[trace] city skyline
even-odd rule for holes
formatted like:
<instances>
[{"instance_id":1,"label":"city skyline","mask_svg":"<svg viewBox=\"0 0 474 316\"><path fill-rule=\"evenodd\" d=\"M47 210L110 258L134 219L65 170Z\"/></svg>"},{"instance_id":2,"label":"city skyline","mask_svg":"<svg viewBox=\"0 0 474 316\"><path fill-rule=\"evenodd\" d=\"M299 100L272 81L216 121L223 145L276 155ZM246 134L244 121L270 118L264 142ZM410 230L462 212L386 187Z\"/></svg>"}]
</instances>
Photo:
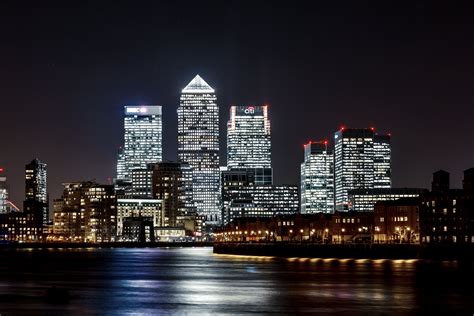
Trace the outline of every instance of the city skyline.
<instances>
[{"instance_id":1,"label":"city skyline","mask_svg":"<svg viewBox=\"0 0 474 316\"><path fill-rule=\"evenodd\" d=\"M48 163L48 180L51 199L60 196L62 182L94 179L103 184L114 177L116 153L121 144L122 124L122 107L127 104L163 104L163 158L176 160L176 117L180 88L196 73L201 74L216 90L220 115L220 163L225 166L225 126L230 106L269 104L272 122L272 159L275 183L299 183L299 168L302 145L311 139L327 139L341 124L355 128L372 126L393 134L393 187L429 187L431 172L440 168L451 172L453 183L459 185L463 169L469 168L474 157L474 149L464 141L474 137L470 121L472 114L472 47L466 44L473 34L469 16L462 5L418 5L374 4L374 8L353 4L343 8L329 4L319 4L318 10L309 10L306 3L297 8L270 7L260 4L234 4L231 12L215 2L209 13L196 4L183 11L175 5L156 5L151 8L116 6L114 14L95 15L94 5L80 5L72 17L65 19L62 14L69 12L67 8L32 8L33 18L18 5L1 4L3 30L13 30L5 36L5 46L0 63L9 79L4 79L2 117L7 117L0 126L0 133L5 136L0 164L5 170L12 200L19 206L23 198L24 164L36 157ZM189 29L205 36L199 40L190 35ZM131 16L137 26L121 24ZM145 17L152 12L155 18L147 26ZM449 147L443 154L438 151L439 143ZM171 24L168 28L158 24L164 19ZM420 18L424 23L408 23ZM113 27L103 29L104 21ZM23 122L25 127L18 128L18 122ZM90 20L84 28L84 17Z\"/></svg>"}]
</instances>

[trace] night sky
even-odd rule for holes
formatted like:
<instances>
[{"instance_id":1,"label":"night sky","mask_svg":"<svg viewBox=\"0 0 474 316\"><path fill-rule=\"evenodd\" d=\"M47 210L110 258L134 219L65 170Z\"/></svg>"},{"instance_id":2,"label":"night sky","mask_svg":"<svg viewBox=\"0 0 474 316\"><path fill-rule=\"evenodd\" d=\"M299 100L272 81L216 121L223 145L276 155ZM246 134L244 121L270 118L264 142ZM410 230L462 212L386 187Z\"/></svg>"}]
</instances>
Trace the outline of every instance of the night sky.
<instances>
[{"instance_id":1,"label":"night sky","mask_svg":"<svg viewBox=\"0 0 474 316\"><path fill-rule=\"evenodd\" d=\"M440 1L436 4L411 1L346 1L287 1L282 4L272 1L221 1L198 1L60 1L0 1L0 136L0 166L5 167L13 202L21 203L24 192L24 165L36 156L48 164L48 181L51 200L60 196L63 182L94 179L102 183L115 176L116 155L123 138L123 105L154 104L163 106L164 158L176 160L177 109L180 91L196 74L200 74L216 91L221 119L221 164L225 164L226 123L230 105L269 104L272 128L273 164L276 183L299 183L299 165L303 158L302 145L309 140L331 139L341 123L348 127L376 127L378 132L392 132L393 186L430 187L431 172L441 168L450 171L453 187L460 187L463 170L474 166L474 6L472 2Z\"/></svg>"}]
</instances>

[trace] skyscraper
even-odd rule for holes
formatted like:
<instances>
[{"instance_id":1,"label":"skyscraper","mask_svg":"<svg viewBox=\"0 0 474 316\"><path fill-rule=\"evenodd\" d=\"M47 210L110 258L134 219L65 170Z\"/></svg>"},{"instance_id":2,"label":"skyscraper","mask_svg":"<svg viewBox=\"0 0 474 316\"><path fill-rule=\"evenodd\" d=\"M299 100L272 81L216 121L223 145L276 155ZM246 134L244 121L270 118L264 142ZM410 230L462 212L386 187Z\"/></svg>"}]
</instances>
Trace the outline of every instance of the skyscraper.
<instances>
[{"instance_id":1,"label":"skyscraper","mask_svg":"<svg viewBox=\"0 0 474 316\"><path fill-rule=\"evenodd\" d=\"M351 129L341 128L335 135L335 205L336 210L346 210L350 209L348 191L355 189L391 188L390 156L391 152L390 147L390 137L377 135L373 128L367 129Z\"/></svg>"},{"instance_id":2,"label":"skyscraper","mask_svg":"<svg viewBox=\"0 0 474 316\"><path fill-rule=\"evenodd\" d=\"M304 161L301 165L301 213L315 213L319 212L330 213L334 212L334 169L333 152L328 149L328 141L313 142L311 141L304 145Z\"/></svg>"},{"instance_id":3,"label":"skyscraper","mask_svg":"<svg viewBox=\"0 0 474 316\"><path fill-rule=\"evenodd\" d=\"M188 162L192 169L193 183L193 198L198 214L205 216L207 225L219 225L221 222L221 217L219 191L220 184L219 159L219 112L215 93L213 88L208 85L199 75L196 75L186 87L182 91L178 113L178 157L180 162Z\"/></svg>"},{"instance_id":4,"label":"skyscraper","mask_svg":"<svg viewBox=\"0 0 474 316\"><path fill-rule=\"evenodd\" d=\"M3 171L4 173L4 168L0 168L0 214L7 213L7 203L8 195L7 184L7 180L5 176L2 176Z\"/></svg>"},{"instance_id":5,"label":"skyscraper","mask_svg":"<svg viewBox=\"0 0 474 316\"><path fill-rule=\"evenodd\" d=\"M391 188L391 138L390 134L384 135L375 134L374 137L374 188Z\"/></svg>"},{"instance_id":6,"label":"skyscraper","mask_svg":"<svg viewBox=\"0 0 474 316\"><path fill-rule=\"evenodd\" d=\"M31 207L37 207L41 208L43 219L43 223L47 224L49 220L49 214L47 186L47 165L39 160L40 159L34 158L30 163L25 166L25 201L30 204Z\"/></svg>"},{"instance_id":7,"label":"skyscraper","mask_svg":"<svg viewBox=\"0 0 474 316\"><path fill-rule=\"evenodd\" d=\"M147 163L154 163L162 161L162 110L161 106L125 106L124 129L124 145L119 154L117 165L117 180L131 180L131 171L135 169L142 169L146 168Z\"/></svg>"},{"instance_id":8,"label":"skyscraper","mask_svg":"<svg viewBox=\"0 0 474 316\"><path fill-rule=\"evenodd\" d=\"M227 166L229 170L233 169L248 168L271 168L271 146L270 121L268 115L268 106L231 106L230 111L230 119L227 125L228 129L227 134Z\"/></svg>"}]
</instances>

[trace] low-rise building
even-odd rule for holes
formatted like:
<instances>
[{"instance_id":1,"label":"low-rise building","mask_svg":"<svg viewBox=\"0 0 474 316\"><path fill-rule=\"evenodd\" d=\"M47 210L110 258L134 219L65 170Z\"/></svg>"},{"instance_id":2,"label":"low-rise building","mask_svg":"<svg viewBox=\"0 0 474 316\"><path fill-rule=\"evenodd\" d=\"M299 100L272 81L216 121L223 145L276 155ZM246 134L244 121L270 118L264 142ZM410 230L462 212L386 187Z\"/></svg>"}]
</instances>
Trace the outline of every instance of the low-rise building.
<instances>
[{"instance_id":1,"label":"low-rise building","mask_svg":"<svg viewBox=\"0 0 474 316\"><path fill-rule=\"evenodd\" d=\"M382 201L394 201L403 198L415 198L419 197L423 193L428 191L426 189L416 188L376 188L374 189L355 189L349 191L349 209L353 211L362 212L370 212L374 211L374 207L377 202Z\"/></svg>"},{"instance_id":2,"label":"low-rise building","mask_svg":"<svg viewBox=\"0 0 474 316\"><path fill-rule=\"evenodd\" d=\"M393 201L385 201L377 202L375 206L374 216L373 241L377 243L419 243L420 231L419 212L420 206L420 202L419 198L404 198Z\"/></svg>"}]
</instances>

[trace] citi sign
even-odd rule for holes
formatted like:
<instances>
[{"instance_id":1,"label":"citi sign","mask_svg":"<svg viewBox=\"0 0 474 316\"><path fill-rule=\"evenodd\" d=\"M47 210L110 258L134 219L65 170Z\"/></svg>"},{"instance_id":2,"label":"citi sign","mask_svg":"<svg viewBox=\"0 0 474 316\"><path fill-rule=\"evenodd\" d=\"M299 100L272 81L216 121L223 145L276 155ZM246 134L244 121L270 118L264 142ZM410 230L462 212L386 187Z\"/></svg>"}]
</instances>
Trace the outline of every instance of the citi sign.
<instances>
[{"instance_id":1,"label":"citi sign","mask_svg":"<svg viewBox=\"0 0 474 316\"><path fill-rule=\"evenodd\" d=\"M251 106L250 106L248 107L244 110L245 115L246 114L255 114L255 107Z\"/></svg>"}]
</instances>

